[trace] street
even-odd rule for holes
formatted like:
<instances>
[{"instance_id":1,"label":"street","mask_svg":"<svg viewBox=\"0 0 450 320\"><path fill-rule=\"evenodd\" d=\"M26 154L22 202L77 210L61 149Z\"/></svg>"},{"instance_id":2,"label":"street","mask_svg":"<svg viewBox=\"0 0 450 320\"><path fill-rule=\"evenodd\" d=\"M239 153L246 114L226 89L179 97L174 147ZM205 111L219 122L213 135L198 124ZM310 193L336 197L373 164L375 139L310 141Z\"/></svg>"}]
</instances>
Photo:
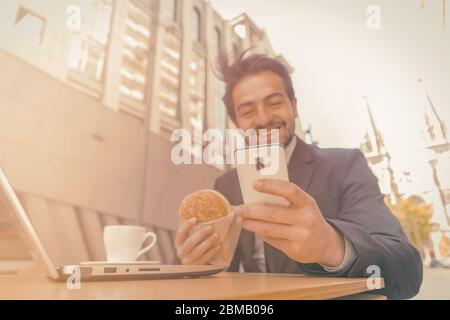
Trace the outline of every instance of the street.
<instances>
[{"instance_id":1,"label":"street","mask_svg":"<svg viewBox=\"0 0 450 320\"><path fill-rule=\"evenodd\" d=\"M421 289L419 293L413 300L422 299L429 299L450 300L450 269L445 269L439 268L433 269L429 268L425 268L423 281Z\"/></svg>"}]
</instances>

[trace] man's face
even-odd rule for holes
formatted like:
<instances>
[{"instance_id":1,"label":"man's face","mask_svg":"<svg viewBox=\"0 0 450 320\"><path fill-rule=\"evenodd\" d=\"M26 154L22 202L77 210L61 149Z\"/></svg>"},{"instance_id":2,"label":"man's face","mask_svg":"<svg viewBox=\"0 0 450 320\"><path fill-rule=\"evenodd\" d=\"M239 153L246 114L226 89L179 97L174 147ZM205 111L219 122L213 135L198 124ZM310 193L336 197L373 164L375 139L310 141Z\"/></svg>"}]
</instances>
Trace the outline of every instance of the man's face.
<instances>
[{"instance_id":1,"label":"man's face","mask_svg":"<svg viewBox=\"0 0 450 320\"><path fill-rule=\"evenodd\" d=\"M287 94L282 78L275 73L268 71L256 74L247 76L238 82L238 84L234 87L232 95L236 117L234 123L241 129L245 131L249 129L255 129L258 133L260 129L279 129L280 137L279 142L284 145L289 143L294 134L295 128L295 119L297 116L296 101L291 101ZM266 140L270 143L270 131Z\"/></svg>"}]
</instances>

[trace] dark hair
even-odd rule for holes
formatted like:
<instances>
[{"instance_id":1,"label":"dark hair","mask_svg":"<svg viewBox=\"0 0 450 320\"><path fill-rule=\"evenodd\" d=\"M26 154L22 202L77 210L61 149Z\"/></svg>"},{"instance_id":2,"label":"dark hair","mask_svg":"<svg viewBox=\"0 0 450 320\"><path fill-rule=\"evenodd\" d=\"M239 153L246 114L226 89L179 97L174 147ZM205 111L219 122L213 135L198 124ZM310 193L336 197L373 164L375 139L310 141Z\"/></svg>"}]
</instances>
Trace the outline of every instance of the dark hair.
<instances>
[{"instance_id":1,"label":"dark hair","mask_svg":"<svg viewBox=\"0 0 450 320\"><path fill-rule=\"evenodd\" d=\"M235 120L236 118L232 96L233 91L238 82L246 76L260 73L266 71L272 72L280 76L283 81L288 97L291 101L295 101L295 93L290 75L287 67L277 60L262 54L255 54L245 58L244 57L248 50L240 54L235 62L230 65L228 55L221 53L219 57L219 66L222 78L226 85L226 91L223 100L229 115L232 120Z\"/></svg>"}]
</instances>

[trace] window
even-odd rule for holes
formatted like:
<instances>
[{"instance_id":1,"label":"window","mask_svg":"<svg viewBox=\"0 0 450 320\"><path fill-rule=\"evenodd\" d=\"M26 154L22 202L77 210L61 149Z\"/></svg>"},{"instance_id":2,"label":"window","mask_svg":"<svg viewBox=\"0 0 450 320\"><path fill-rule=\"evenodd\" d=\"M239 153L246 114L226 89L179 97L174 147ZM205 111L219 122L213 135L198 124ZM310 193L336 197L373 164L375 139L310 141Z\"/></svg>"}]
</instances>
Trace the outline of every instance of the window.
<instances>
[{"instance_id":1,"label":"window","mask_svg":"<svg viewBox=\"0 0 450 320\"><path fill-rule=\"evenodd\" d=\"M223 101L223 97L225 94L225 83L221 80L219 78L215 77L214 82L214 107L216 118L216 127L219 129L224 132L227 126L227 112L226 107Z\"/></svg>"},{"instance_id":2,"label":"window","mask_svg":"<svg viewBox=\"0 0 450 320\"><path fill-rule=\"evenodd\" d=\"M14 29L17 36L29 41L34 45L38 46L42 43L45 31L46 24L46 20L42 17L38 15L23 7L20 7L16 17Z\"/></svg>"},{"instance_id":3,"label":"window","mask_svg":"<svg viewBox=\"0 0 450 320\"><path fill-rule=\"evenodd\" d=\"M220 130L222 133L224 139L225 135L225 131L227 127L227 111L225 105L223 101L223 97L225 94L226 87L225 84L219 77L215 76L213 80L213 97L214 121L213 127ZM219 55L222 49L222 39L220 29L216 27L214 30L213 38L214 52L215 54ZM210 157L214 159L224 159L224 150L219 149L215 149L217 145L213 143L212 145ZM225 165L220 163L216 163L215 166L222 170L225 170ZM222 145L223 141L219 141L218 147ZM219 70L216 70L215 74L219 74Z\"/></svg>"},{"instance_id":4,"label":"window","mask_svg":"<svg viewBox=\"0 0 450 320\"><path fill-rule=\"evenodd\" d=\"M247 27L243 24L239 24L234 27L235 34L236 33L241 39L245 39L247 36Z\"/></svg>"},{"instance_id":5,"label":"window","mask_svg":"<svg viewBox=\"0 0 450 320\"><path fill-rule=\"evenodd\" d=\"M162 9L163 13L163 17L169 20L176 20L177 14L176 15L177 7L177 0L161 0Z\"/></svg>"},{"instance_id":6,"label":"window","mask_svg":"<svg viewBox=\"0 0 450 320\"><path fill-rule=\"evenodd\" d=\"M198 9L196 7L193 11L192 22L192 30L193 40L197 42L201 42L201 15Z\"/></svg>"},{"instance_id":7,"label":"window","mask_svg":"<svg viewBox=\"0 0 450 320\"><path fill-rule=\"evenodd\" d=\"M151 26L151 10L146 1L138 0L130 0L128 3L128 8L126 20L126 28L123 40L123 47L122 64L120 72L121 77L120 92L124 103L130 103L137 102L141 104L145 102L145 94L147 87L147 74L151 55L150 46L152 33Z\"/></svg>"},{"instance_id":8,"label":"window","mask_svg":"<svg viewBox=\"0 0 450 320\"><path fill-rule=\"evenodd\" d=\"M68 56L67 65L72 72L69 77L72 80L88 86L92 89L99 90L103 79L104 68L111 24L113 2L110 0L80 0L81 12L85 12L82 18L81 30L74 30Z\"/></svg>"},{"instance_id":9,"label":"window","mask_svg":"<svg viewBox=\"0 0 450 320\"><path fill-rule=\"evenodd\" d=\"M206 86L206 66L205 59L201 55L194 51L192 56L192 60L190 66L189 89L190 87L190 123L192 130L203 131L204 127L203 120L204 120L205 100L206 96L205 92Z\"/></svg>"},{"instance_id":10,"label":"window","mask_svg":"<svg viewBox=\"0 0 450 320\"><path fill-rule=\"evenodd\" d=\"M179 95L180 79L181 57L181 40L174 34L169 32L165 34L160 65L160 74L158 96L159 96L158 103L161 114L161 128L171 131L179 126Z\"/></svg>"},{"instance_id":11,"label":"window","mask_svg":"<svg viewBox=\"0 0 450 320\"><path fill-rule=\"evenodd\" d=\"M225 91L226 87L224 82L215 75L213 82L214 94L213 106L215 113L215 126L219 129L224 132L226 128L227 124L227 113L226 108L223 102L223 96L225 95ZM213 39L214 46L214 50L215 54L219 54L222 48L222 39L220 30L217 26L214 30L214 41ZM215 74L219 74L221 72L218 70L216 70Z\"/></svg>"},{"instance_id":12,"label":"window","mask_svg":"<svg viewBox=\"0 0 450 320\"><path fill-rule=\"evenodd\" d=\"M214 100L213 105L215 117L215 128L219 129L222 133L225 138L225 131L227 127L227 111L224 103L222 99L225 93L225 83L221 80L215 76L214 81ZM224 150L218 149L213 148L211 157L214 158L218 157L223 158L224 156ZM225 169L225 166L220 164L215 165L220 169Z\"/></svg>"}]
</instances>

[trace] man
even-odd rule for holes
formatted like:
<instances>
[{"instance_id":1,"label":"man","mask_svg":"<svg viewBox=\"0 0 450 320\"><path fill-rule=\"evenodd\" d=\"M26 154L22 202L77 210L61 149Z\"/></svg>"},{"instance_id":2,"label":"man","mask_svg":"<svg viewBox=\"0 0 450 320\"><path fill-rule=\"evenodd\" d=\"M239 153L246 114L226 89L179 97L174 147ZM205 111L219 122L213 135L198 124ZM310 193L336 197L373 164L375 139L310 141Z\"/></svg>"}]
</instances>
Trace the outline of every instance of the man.
<instances>
[{"instance_id":1,"label":"man","mask_svg":"<svg viewBox=\"0 0 450 320\"><path fill-rule=\"evenodd\" d=\"M306 144L294 134L297 111L297 101L290 76L286 68L278 61L262 55L253 55L247 58L243 55L230 67L225 59L221 64L223 78L226 84L226 93L223 99L230 117L237 127L245 131L249 129L279 129L280 141L285 147L288 163L290 182L265 179L255 183L254 188L258 191L283 197L289 201L290 207L259 205L244 205L237 176L236 170L232 170L217 179L215 189L225 195L232 205L236 205L235 212L243 229L229 271L289 273L300 273L348 277L368 277L377 269L385 280L385 288L378 292L394 299L413 297L418 291L422 280L422 266L419 253L410 243L404 234L398 221L385 205L375 177L370 170L362 153L356 149L322 149ZM217 236L212 229L204 228L188 237L189 231L195 221L181 224L177 232L176 243L178 256L183 264L206 264L220 249Z\"/></svg>"}]
</instances>

